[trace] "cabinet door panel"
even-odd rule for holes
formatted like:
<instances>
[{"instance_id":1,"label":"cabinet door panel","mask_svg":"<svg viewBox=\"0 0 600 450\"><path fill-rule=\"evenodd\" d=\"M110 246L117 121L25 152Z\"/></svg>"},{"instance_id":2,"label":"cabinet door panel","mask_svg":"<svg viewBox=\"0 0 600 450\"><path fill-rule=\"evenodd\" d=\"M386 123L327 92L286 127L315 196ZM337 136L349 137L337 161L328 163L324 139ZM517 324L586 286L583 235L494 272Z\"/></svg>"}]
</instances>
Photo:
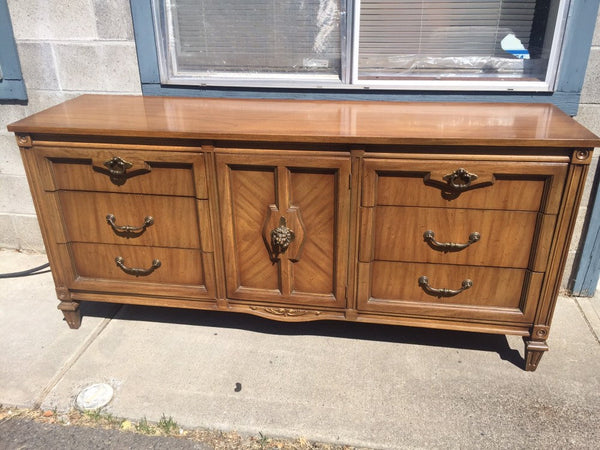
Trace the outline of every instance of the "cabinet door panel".
<instances>
[{"instance_id":1,"label":"cabinet door panel","mask_svg":"<svg viewBox=\"0 0 600 450\"><path fill-rule=\"evenodd\" d=\"M239 154L217 154L218 173L222 200L222 217L226 272L227 296L231 299L338 307L345 306L349 213L349 184L350 162L347 158L265 155L254 155L250 159L241 150ZM275 252L271 236L272 231L281 227L290 231L293 237L287 248Z\"/></svg>"},{"instance_id":2,"label":"cabinet door panel","mask_svg":"<svg viewBox=\"0 0 600 450\"><path fill-rule=\"evenodd\" d=\"M233 234L235 238L235 261L227 261L234 262L237 268L237 282L242 286L253 289L276 290L278 286L277 266L272 263L262 237L262 230L265 219L266 205L275 203L275 172L273 168L267 169L260 167L234 167L230 172L231 206L233 213Z\"/></svg>"}]
</instances>

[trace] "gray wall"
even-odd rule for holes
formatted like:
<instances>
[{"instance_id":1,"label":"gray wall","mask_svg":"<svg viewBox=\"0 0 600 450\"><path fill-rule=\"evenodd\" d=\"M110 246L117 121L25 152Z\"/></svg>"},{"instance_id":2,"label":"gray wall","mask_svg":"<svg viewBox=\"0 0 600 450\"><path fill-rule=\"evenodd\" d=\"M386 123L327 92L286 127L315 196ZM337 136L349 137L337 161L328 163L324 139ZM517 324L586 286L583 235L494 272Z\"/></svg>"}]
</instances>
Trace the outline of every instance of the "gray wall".
<instances>
[{"instance_id":1,"label":"gray wall","mask_svg":"<svg viewBox=\"0 0 600 450\"><path fill-rule=\"evenodd\" d=\"M44 251L32 201L14 137L6 131L6 124L84 93L140 94L141 90L128 0L8 0L16 40L29 99L28 105L0 105L0 247L40 252ZM597 22L590 58L577 119L596 133L600 135L600 30ZM576 254L589 198L592 176L600 155L596 153L570 253L565 282Z\"/></svg>"}]
</instances>

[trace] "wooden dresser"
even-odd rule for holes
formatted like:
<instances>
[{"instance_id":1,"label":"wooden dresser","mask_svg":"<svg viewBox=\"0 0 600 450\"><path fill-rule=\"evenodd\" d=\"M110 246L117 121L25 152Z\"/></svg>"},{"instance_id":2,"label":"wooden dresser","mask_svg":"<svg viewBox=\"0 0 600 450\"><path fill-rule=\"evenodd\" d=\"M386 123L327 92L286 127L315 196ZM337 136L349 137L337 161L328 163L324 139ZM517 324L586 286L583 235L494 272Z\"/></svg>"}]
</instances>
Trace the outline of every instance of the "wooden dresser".
<instances>
[{"instance_id":1,"label":"wooden dresser","mask_svg":"<svg viewBox=\"0 0 600 450\"><path fill-rule=\"evenodd\" d=\"M547 346L546 341L592 150L600 140L551 104L402 103L167 98L116 96L82 96L10 125L21 150L63 314L71 328L80 327L79 303L84 300L244 312L284 321L332 319L519 335L524 337L526 370L534 370Z\"/></svg>"}]
</instances>

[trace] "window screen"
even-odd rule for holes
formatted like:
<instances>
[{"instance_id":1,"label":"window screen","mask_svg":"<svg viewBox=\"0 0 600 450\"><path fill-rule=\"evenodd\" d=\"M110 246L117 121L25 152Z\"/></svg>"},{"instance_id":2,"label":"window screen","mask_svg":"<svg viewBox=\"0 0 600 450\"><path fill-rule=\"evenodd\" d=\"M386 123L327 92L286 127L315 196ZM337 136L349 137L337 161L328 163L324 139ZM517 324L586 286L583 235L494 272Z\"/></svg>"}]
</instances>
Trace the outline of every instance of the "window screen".
<instances>
[{"instance_id":1,"label":"window screen","mask_svg":"<svg viewBox=\"0 0 600 450\"><path fill-rule=\"evenodd\" d=\"M161 0L159 12L168 32L163 38L171 75L182 76L204 73L213 74L252 74L277 75L310 74L340 76L341 67L340 1L335 0Z\"/></svg>"},{"instance_id":2,"label":"window screen","mask_svg":"<svg viewBox=\"0 0 600 450\"><path fill-rule=\"evenodd\" d=\"M447 0L443 1L427 0L418 1L402 0L360 0L359 54L358 67L359 78L454 77L511 77L543 80L546 72L559 0Z\"/></svg>"}]
</instances>

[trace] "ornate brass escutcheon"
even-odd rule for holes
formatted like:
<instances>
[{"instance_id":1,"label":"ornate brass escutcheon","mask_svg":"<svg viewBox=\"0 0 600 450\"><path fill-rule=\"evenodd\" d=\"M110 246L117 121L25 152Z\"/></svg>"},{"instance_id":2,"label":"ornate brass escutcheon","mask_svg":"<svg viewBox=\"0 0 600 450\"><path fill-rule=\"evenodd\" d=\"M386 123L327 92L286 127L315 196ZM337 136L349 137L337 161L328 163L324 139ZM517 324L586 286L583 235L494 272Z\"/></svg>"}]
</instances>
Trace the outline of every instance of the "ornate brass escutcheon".
<instances>
[{"instance_id":1,"label":"ornate brass escutcheon","mask_svg":"<svg viewBox=\"0 0 600 450\"><path fill-rule=\"evenodd\" d=\"M111 159L104 161L101 159L97 160L93 159L93 166L94 170L109 176L111 182L116 185L120 186L125 184L130 178L150 172L151 168L149 164L144 161L137 160L133 161L127 161L119 157L112 157Z\"/></svg>"},{"instance_id":2,"label":"ornate brass escutcheon","mask_svg":"<svg viewBox=\"0 0 600 450\"><path fill-rule=\"evenodd\" d=\"M118 157L113 157L113 158L104 162L103 165L108 169L110 176L111 180L114 184L121 185L125 183L127 177L126 174L127 170L131 168L133 164Z\"/></svg>"},{"instance_id":3,"label":"ornate brass escutcheon","mask_svg":"<svg viewBox=\"0 0 600 450\"><path fill-rule=\"evenodd\" d=\"M441 190L442 197L447 200L453 200L457 198L463 193L472 190L482 188L495 184L495 177L493 173L486 172L482 174L471 173L464 168L459 168L450 173L445 173L445 171L438 170L425 174L423 181L427 185L435 187Z\"/></svg>"},{"instance_id":4,"label":"ornate brass escutcheon","mask_svg":"<svg viewBox=\"0 0 600 450\"><path fill-rule=\"evenodd\" d=\"M471 186L471 183L479 178L475 173L469 173L465 168L459 168L453 172L446 175L443 178L449 185L452 189L460 191L467 189Z\"/></svg>"},{"instance_id":5,"label":"ornate brass escutcheon","mask_svg":"<svg viewBox=\"0 0 600 450\"><path fill-rule=\"evenodd\" d=\"M292 230L287 227L287 223L285 217L282 216L280 219L279 226L271 231L270 235L271 239L271 244L273 251L276 255L284 253L295 238L295 234L293 230Z\"/></svg>"},{"instance_id":6,"label":"ornate brass escutcheon","mask_svg":"<svg viewBox=\"0 0 600 450\"><path fill-rule=\"evenodd\" d=\"M157 259L154 259L150 268L146 269L136 268L131 268L127 267L124 263L124 258L120 256L115 258L116 265L124 272L130 275L138 277L141 276L148 276L161 266L161 261Z\"/></svg>"},{"instance_id":7,"label":"ornate brass escutcheon","mask_svg":"<svg viewBox=\"0 0 600 450\"><path fill-rule=\"evenodd\" d=\"M434 232L431 230L427 230L423 235L424 240L435 250L446 252L455 252L460 251L465 249L474 243L480 240L481 236L478 232L474 232L469 235L468 242L460 244L451 242L443 243L436 241Z\"/></svg>"},{"instance_id":8,"label":"ornate brass escutcheon","mask_svg":"<svg viewBox=\"0 0 600 450\"><path fill-rule=\"evenodd\" d=\"M152 216L147 216L144 218L144 222L141 226L137 227L126 225L120 226L116 224L116 219L113 214L109 214L105 217L107 222L111 227L117 235L128 238L135 237L140 235L150 226L154 224L154 220Z\"/></svg>"},{"instance_id":9,"label":"ornate brass escutcheon","mask_svg":"<svg viewBox=\"0 0 600 450\"><path fill-rule=\"evenodd\" d=\"M473 286L472 280L468 279L463 280L462 284L460 289L454 290L443 288L439 289L433 288L429 285L429 281L427 276L421 276L418 280L419 285L427 294L438 297L451 297L457 295Z\"/></svg>"},{"instance_id":10,"label":"ornate brass escutcheon","mask_svg":"<svg viewBox=\"0 0 600 450\"><path fill-rule=\"evenodd\" d=\"M302 252L305 231L304 226L299 209L295 206L291 206L284 211L280 211L276 205L273 204L268 206L265 221L263 225L262 237L272 263L275 264L280 262L281 258L280 256L285 253L285 259L294 263L296 263L300 260Z\"/></svg>"}]
</instances>

